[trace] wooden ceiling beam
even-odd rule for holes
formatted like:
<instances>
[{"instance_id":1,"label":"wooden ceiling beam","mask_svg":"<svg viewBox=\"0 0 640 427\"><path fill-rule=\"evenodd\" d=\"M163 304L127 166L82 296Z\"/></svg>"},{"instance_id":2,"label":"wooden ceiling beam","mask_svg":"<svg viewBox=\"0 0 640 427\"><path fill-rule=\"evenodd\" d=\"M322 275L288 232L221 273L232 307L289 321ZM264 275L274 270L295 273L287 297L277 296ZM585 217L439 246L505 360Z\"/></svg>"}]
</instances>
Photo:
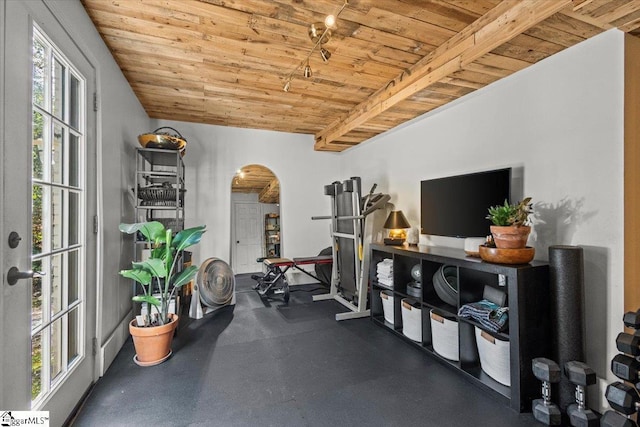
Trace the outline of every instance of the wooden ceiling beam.
<instances>
[{"instance_id":1,"label":"wooden ceiling beam","mask_svg":"<svg viewBox=\"0 0 640 427\"><path fill-rule=\"evenodd\" d=\"M566 10L561 11L562 14L574 19L588 24L599 28L602 30L608 30L614 28L614 26L607 23L603 22L597 18L594 18L588 15L578 12L580 11L575 11L568 9L564 9Z\"/></svg>"},{"instance_id":2,"label":"wooden ceiling beam","mask_svg":"<svg viewBox=\"0 0 640 427\"><path fill-rule=\"evenodd\" d=\"M636 1L631 1L633 2L626 3L620 7L614 9L598 17L598 19L602 20L609 23L614 23L619 20L624 18L640 10L640 2Z\"/></svg>"},{"instance_id":3,"label":"wooden ceiling beam","mask_svg":"<svg viewBox=\"0 0 640 427\"><path fill-rule=\"evenodd\" d=\"M530 0L525 2L510 0L505 0L411 67L357 106L350 113L337 119L316 135L315 150L327 150L332 142L374 117L391 108L398 103L443 78L452 74L545 19L572 4L570 0Z\"/></svg>"}]
</instances>

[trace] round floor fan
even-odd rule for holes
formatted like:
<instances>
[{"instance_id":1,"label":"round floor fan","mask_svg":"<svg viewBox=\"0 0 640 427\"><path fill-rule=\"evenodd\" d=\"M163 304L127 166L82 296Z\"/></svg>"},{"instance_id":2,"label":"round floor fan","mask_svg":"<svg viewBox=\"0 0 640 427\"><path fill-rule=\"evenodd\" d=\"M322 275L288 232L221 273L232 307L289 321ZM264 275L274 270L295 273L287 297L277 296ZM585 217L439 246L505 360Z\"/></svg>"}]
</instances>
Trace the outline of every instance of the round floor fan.
<instances>
[{"instance_id":1,"label":"round floor fan","mask_svg":"<svg viewBox=\"0 0 640 427\"><path fill-rule=\"evenodd\" d=\"M190 310L190 317L198 319L207 313L231 304L233 300L235 291L235 277L233 271L229 265L221 259L215 258L209 258L202 263L197 274ZM201 305L205 306L204 311Z\"/></svg>"}]
</instances>

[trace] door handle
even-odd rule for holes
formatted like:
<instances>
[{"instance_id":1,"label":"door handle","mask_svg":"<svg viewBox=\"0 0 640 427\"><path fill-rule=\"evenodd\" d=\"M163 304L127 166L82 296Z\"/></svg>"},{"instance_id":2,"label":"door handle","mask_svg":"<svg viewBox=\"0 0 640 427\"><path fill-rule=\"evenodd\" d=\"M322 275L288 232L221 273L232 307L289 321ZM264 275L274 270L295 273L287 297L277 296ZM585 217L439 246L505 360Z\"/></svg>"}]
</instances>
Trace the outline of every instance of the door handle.
<instances>
[{"instance_id":1,"label":"door handle","mask_svg":"<svg viewBox=\"0 0 640 427\"><path fill-rule=\"evenodd\" d=\"M9 270L7 274L7 280L8 284L12 286L16 284L18 280L23 279L30 279L34 277L41 277L45 275L45 273L40 271L35 271L31 270L25 271L20 271L17 267L13 266Z\"/></svg>"}]
</instances>

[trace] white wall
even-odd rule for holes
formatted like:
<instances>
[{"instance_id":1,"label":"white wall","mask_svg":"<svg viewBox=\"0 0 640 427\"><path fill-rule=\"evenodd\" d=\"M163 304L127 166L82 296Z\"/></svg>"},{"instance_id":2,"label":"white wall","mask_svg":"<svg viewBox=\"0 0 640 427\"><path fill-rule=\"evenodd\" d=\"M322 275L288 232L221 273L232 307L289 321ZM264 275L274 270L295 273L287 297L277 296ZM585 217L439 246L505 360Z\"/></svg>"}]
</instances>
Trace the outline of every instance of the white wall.
<instances>
[{"instance_id":1,"label":"white wall","mask_svg":"<svg viewBox=\"0 0 640 427\"><path fill-rule=\"evenodd\" d=\"M216 257L229 261L231 251L230 231L231 223L231 184L236 171L245 165L260 164L270 169L280 181L280 201L282 256L287 258L317 255L321 249L331 245L328 221L311 221L313 215L328 215L330 211L330 198L324 195L324 186L341 177L339 170L339 154L313 152L314 141L312 135L306 135L216 126L163 120L154 122L154 127L169 126L178 130L188 142L184 159L186 171L186 195L185 208L186 226L206 224L207 230L200 244L194 250L194 262L198 263L209 257Z\"/></svg>"},{"instance_id":2,"label":"white wall","mask_svg":"<svg viewBox=\"0 0 640 427\"><path fill-rule=\"evenodd\" d=\"M127 195L127 188L133 187L135 167L135 147L137 143L137 135L149 131L150 121L80 2L74 0L48 2L59 17L76 43L97 70L97 83L99 102L98 119L98 178L101 193L98 194L100 223L99 237L102 260L98 283L90 282L87 286L98 286L99 323L98 340L106 355L103 369L106 369L128 335L128 330L121 326L126 323L131 308L132 282L119 276L118 271L130 265L133 245L132 240L121 235L118 229L119 222L131 222L133 215L133 200Z\"/></svg>"},{"instance_id":3,"label":"white wall","mask_svg":"<svg viewBox=\"0 0 640 427\"><path fill-rule=\"evenodd\" d=\"M538 259L548 259L547 246L557 244L578 245L584 247L585 264L587 361L601 377L613 378L609 372L608 362L615 354L615 336L622 330L623 294L623 33L613 30L591 39L474 93L449 106L349 150L340 158L343 171L364 177L363 188L375 181L379 183L379 191L389 191L396 208L403 210L412 225L419 226L420 180L504 167L515 167L523 172L521 194L533 197L537 216L530 244L535 245ZM435 240L439 244L463 247L457 239L430 239L423 235L423 241ZM389 152L397 153L400 162L389 162Z\"/></svg>"}]
</instances>

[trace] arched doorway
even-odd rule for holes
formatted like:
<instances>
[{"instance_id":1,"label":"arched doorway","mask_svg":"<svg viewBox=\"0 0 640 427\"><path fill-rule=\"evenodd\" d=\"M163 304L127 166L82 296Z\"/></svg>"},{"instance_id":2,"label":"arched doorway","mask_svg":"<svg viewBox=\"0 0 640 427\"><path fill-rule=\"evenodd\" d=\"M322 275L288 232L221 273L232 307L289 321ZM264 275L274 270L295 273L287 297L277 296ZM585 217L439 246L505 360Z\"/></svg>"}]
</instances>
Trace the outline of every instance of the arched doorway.
<instances>
[{"instance_id":1,"label":"arched doorway","mask_svg":"<svg viewBox=\"0 0 640 427\"><path fill-rule=\"evenodd\" d=\"M278 179L270 169L262 165L250 164L238 169L231 182L231 231L232 253L232 267L236 274L251 273L261 271L261 264L255 260L262 257L278 257L282 254L281 239L280 202L280 184Z\"/></svg>"}]
</instances>

